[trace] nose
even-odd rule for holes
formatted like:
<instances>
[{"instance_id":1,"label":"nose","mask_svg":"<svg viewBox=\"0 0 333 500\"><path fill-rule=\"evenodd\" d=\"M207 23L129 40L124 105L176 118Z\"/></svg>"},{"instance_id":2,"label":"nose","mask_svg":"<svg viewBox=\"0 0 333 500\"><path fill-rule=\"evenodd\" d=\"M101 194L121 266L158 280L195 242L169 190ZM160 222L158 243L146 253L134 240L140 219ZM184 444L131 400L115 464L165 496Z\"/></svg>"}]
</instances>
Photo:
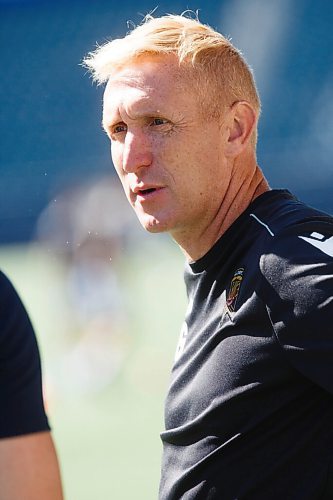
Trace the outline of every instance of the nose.
<instances>
[{"instance_id":1,"label":"nose","mask_svg":"<svg viewBox=\"0 0 333 500\"><path fill-rule=\"evenodd\" d=\"M139 131L132 131L128 130L125 139L123 148L122 163L123 170L127 173L135 173L141 168L150 166L152 162L152 154L150 142L145 135L145 134Z\"/></svg>"}]
</instances>

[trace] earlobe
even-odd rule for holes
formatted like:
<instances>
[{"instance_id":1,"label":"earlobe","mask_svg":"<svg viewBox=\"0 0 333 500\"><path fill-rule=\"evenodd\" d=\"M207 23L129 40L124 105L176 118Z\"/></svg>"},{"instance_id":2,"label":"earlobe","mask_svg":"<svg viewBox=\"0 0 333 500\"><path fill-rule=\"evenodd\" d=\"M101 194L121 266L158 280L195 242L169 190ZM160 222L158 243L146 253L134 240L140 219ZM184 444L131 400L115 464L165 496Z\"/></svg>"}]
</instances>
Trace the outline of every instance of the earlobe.
<instances>
[{"instance_id":1,"label":"earlobe","mask_svg":"<svg viewBox=\"0 0 333 500\"><path fill-rule=\"evenodd\" d=\"M249 103L245 101L238 101L233 104L230 111L231 114L230 119L231 125L229 129L229 135L225 153L229 156L237 156L244 150L248 143L256 125L257 117L255 111Z\"/></svg>"}]
</instances>

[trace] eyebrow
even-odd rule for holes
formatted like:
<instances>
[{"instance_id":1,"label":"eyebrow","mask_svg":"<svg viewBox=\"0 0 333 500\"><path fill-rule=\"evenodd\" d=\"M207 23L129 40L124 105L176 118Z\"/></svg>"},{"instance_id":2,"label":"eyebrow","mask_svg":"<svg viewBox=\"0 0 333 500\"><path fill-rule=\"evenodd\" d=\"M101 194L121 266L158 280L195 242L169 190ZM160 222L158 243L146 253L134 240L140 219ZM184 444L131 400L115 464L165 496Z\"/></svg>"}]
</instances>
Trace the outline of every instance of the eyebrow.
<instances>
[{"instance_id":1,"label":"eyebrow","mask_svg":"<svg viewBox=\"0 0 333 500\"><path fill-rule=\"evenodd\" d=\"M101 122L102 128L106 131L115 123L119 122L117 121L122 121L118 108L116 113L108 113L106 117L105 114L106 114L104 111L105 108L103 107L102 119Z\"/></svg>"}]
</instances>

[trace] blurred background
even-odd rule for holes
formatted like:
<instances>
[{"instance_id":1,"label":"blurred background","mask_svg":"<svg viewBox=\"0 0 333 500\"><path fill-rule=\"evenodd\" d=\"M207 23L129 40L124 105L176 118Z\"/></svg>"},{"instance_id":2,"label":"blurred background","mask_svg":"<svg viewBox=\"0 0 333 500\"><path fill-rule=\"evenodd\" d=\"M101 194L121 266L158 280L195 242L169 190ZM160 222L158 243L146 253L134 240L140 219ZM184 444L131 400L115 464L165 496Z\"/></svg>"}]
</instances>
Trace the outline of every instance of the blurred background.
<instances>
[{"instance_id":1,"label":"blurred background","mask_svg":"<svg viewBox=\"0 0 333 500\"><path fill-rule=\"evenodd\" d=\"M0 42L1 46L0 117L1 136L0 169L0 266L10 277L20 292L36 329L43 361L45 398L60 458L67 500L152 500L157 498L161 449L158 435L163 427L163 402L185 305L185 293L182 281L183 258L176 246L164 235L147 236L140 228L121 191L111 164L108 141L100 126L102 89L94 86L80 63L84 55L99 43L124 34L130 25L140 23L143 15L157 7L156 15L199 9L199 18L230 37L254 70L263 106L259 132L258 159L272 187L286 187L307 203L332 213L333 95L333 2L322 0L229 0L211 1L197 0L158 2L151 1L77 0L0 0Z\"/></svg>"}]
</instances>

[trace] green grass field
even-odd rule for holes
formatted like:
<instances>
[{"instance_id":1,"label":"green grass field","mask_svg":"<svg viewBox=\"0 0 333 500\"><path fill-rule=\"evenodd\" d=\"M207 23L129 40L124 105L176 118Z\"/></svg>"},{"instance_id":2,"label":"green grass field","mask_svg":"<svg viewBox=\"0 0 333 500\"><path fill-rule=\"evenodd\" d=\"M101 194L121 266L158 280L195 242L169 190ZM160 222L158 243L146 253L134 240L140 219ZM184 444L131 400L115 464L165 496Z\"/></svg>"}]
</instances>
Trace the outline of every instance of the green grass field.
<instances>
[{"instance_id":1,"label":"green grass field","mask_svg":"<svg viewBox=\"0 0 333 500\"><path fill-rule=\"evenodd\" d=\"M163 405L175 348L186 302L182 278L183 258L176 246L161 239L137 249L133 255L125 254L120 263L119 277L125 300L125 327L110 339L102 336L103 345L98 355L105 350L107 362L108 345L115 354L115 372L103 376L103 382L98 388L89 386L89 377L94 378L99 367L98 358L82 365L76 350L81 333L73 318L73 313L66 289L67 267L51 252L36 246L0 247L0 267L11 279L17 288L28 310L36 330L41 351L47 404L62 470L66 500L153 500L157 499L161 452L159 433L163 427ZM85 381L76 380L79 372Z\"/></svg>"}]
</instances>

